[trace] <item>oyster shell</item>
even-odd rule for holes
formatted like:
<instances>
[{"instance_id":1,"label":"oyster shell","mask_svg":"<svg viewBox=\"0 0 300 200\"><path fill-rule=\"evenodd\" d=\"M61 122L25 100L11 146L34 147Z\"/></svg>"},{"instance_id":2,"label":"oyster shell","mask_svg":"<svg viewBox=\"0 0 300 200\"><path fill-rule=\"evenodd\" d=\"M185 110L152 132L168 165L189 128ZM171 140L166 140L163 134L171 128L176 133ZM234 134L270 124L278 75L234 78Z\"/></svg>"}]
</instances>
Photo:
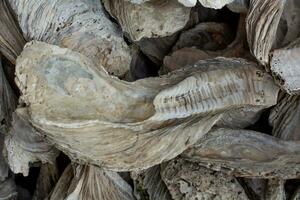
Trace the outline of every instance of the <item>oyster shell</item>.
<instances>
[{"instance_id":1,"label":"oyster shell","mask_svg":"<svg viewBox=\"0 0 300 200\"><path fill-rule=\"evenodd\" d=\"M58 155L58 151L51 145L45 142L41 136L31 125L28 120L28 117L25 109L19 108L13 115L13 119L11 133L5 139L5 144L7 152L8 162L11 169L14 173L23 173L26 177L29 172L29 164L40 161L44 163L48 162L50 163L54 163L56 158Z\"/></svg>"},{"instance_id":2,"label":"oyster shell","mask_svg":"<svg viewBox=\"0 0 300 200\"><path fill-rule=\"evenodd\" d=\"M216 9L220 9L225 6L225 5L233 2L235 0L199 0L200 3L205 7Z\"/></svg>"},{"instance_id":3,"label":"oyster shell","mask_svg":"<svg viewBox=\"0 0 300 200\"><path fill-rule=\"evenodd\" d=\"M30 114L29 118L34 127L46 134L48 139L72 158L85 162L103 166L110 169L120 171L144 169L173 158L192 145L206 133L219 119L218 113L224 111L250 105L267 107L275 104L278 90L270 76L257 68L255 64L246 61L221 58L200 62L188 69L178 71L159 78L149 78L130 83L119 80L98 69L88 58L72 51L43 43L35 42L27 45L17 63L17 83L22 92L22 98L27 105ZM206 71L205 67L211 69Z\"/></svg>"},{"instance_id":4,"label":"oyster shell","mask_svg":"<svg viewBox=\"0 0 300 200\"><path fill-rule=\"evenodd\" d=\"M282 88L284 90L290 94L296 94L300 93L300 80L299 78L300 74L299 69L300 71L300 60L299 56L300 50L300 38L299 38L287 46L281 49L277 49L272 52L271 60L270 65L270 69L275 79Z\"/></svg>"},{"instance_id":5,"label":"oyster shell","mask_svg":"<svg viewBox=\"0 0 300 200\"><path fill-rule=\"evenodd\" d=\"M300 158L299 153L300 149L300 145L299 141L285 141L268 135L253 131L226 129L222 128L210 132L193 147L186 151L182 155L184 158L215 170L219 171L221 170L229 174L242 177L278 178L289 179L298 177L300 169L298 163Z\"/></svg>"},{"instance_id":6,"label":"oyster shell","mask_svg":"<svg viewBox=\"0 0 300 200\"><path fill-rule=\"evenodd\" d=\"M51 1L45 0L34 1L20 0L9 0L9 1L17 16L22 30L27 40L38 40L68 48L81 53L90 58L102 68L102 66L110 73L122 78L129 69L131 57L129 48L123 39L122 34L112 22L108 19L100 1L81 0L69 1L63 1L55 0Z\"/></svg>"},{"instance_id":7,"label":"oyster shell","mask_svg":"<svg viewBox=\"0 0 300 200\"><path fill-rule=\"evenodd\" d=\"M276 31L285 5L286 0L250 0L250 4L246 22L247 37L249 46L251 52L262 65L267 65L269 62L269 53L275 40L276 35Z\"/></svg>"},{"instance_id":8,"label":"oyster shell","mask_svg":"<svg viewBox=\"0 0 300 200\"><path fill-rule=\"evenodd\" d=\"M135 41L138 41L143 38L148 38L169 36L185 27L189 19L190 15L190 8L185 7L180 4L175 0L152 1L146 2L142 4L134 4L127 1L121 0L103 0L104 6L113 17L117 19L122 28L124 32L128 33L131 39Z\"/></svg>"},{"instance_id":9,"label":"oyster shell","mask_svg":"<svg viewBox=\"0 0 300 200\"><path fill-rule=\"evenodd\" d=\"M227 199L236 200L242 199L247 200L248 198L243 189L236 179L236 178L230 175L220 172L216 172L206 168L198 165L194 163L191 163L179 158L171 161L164 167L161 173L162 177L166 184L174 200L180 200L203 199L207 200L212 199L229 200Z\"/></svg>"},{"instance_id":10,"label":"oyster shell","mask_svg":"<svg viewBox=\"0 0 300 200\"><path fill-rule=\"evenodd\" d=\"M12 14L11 15L11 10L6 0L1 0L0 3L0 28L1 26L0 33L0 53L4 55L11 63L15 64L16 59L17 57L21 52L25 43L26 43L18 26Z\"/></svg>"},{"instance_id":11,"label":"oyster shell","mask_svg":"<svg viewBox=\"0 0 300 200\"><path fill-rule=\"evenodd\" d=\"M73 168L69 165L65 170L51 195L50 200L71 200L75 199L82 200L90 199L117 200L134 200L132 193L131 187L115 172L106 171L97 167L93 166L87 166L75 165Z\"/></svg>"}]
</instances>

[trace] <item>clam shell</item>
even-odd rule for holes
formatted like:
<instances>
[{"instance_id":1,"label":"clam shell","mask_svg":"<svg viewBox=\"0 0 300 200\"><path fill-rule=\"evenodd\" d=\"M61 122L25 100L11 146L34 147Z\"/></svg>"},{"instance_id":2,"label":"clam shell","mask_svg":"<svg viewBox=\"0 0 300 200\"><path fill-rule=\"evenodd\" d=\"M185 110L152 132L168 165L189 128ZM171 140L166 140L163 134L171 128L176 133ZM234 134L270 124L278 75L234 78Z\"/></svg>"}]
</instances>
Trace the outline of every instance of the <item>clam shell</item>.
<instances>
[{"instance_id":1,"label":"clam shell","mask_svg":"<svg viewBox=\"0 0 300 200\"><path fill-rule=\"evenodd\" d=\"M243 130L238 130L221 128L210 132L203 138L192 148L186 151L181 156L191 161L218 171L222 171L236 176L243 177L275 178L290 179L298 177L300 169L298 164L300 157L300 145L299 141L285 141L268 135L253 131Z\"/></svg>"},{"instance_id":2,"label":"clam shell","mask_svg":"<svg viewBox=\"0 0 300 200\"><path fill-rule=\"evenodd\" d=\"M245 200L249 200L244 190L235 177L226 174L221 172L217 172L198 165L195 163L191 163L179 158L171 161L163 168L161 173L162 177L166 184L174 200L180 200L203 199L220 199L225 200L229 199L236 200L242 199Z\"/></svg>"}]
</instances>

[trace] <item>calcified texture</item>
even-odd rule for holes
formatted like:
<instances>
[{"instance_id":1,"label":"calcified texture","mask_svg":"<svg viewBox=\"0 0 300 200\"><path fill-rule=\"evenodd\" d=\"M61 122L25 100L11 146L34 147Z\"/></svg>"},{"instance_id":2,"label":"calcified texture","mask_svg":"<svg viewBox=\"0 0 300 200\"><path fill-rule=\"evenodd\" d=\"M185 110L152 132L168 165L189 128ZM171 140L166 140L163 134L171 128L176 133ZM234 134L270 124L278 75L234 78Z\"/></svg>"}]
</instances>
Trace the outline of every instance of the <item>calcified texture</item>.
<instances>
[{"instance_id":1,"label":"calcified texture","mask_svg":"<svg viewBox=\"0 0 300 200\"><path fill-rule=\"evenodd\" d=\"M250 4L248 13L246 21L247 35L248 42L250 49L252 53L261 64L266 65L269 63L269 53L275 40L276 32L279 21L283 11L286 0L264 0L266 1L258 0L250 0Z\"/></svg>"},{"instance_id":2,"label":"calcified texture","mask_svg":"<svg viewBox=\"0 0 300 200\"><path fill-rule=\"evenodd\" d=\"M150 38L168 36L180 30L185 26L189 19L190 13L190 9L185 7L179 3L175 0L150 1L142 4L133 4L127 1L121 0L103 0L105 7L110 13L111 15L115 17L120 24L124 32L128 33L132 40L139 40L142 38Z\"/></svg>"},{"instance_id":3,"label":"calcified texture","mask_svg":"<svg viewBox=\"0 0 300 200\"><path fill-rule=\"evenodd\" d=\"M11 133L5 139L5 145L7 150L8 162L11 168L14 173L23 173L26 177L29 172L29 164L40 161L44 163L48 162L50 163L54 163L57 156L58 152L53 146L45 142L39 133L30 125L28 121L28 117L25 109L18 109L16 113L13 114L13 117Z\"/></svg>"},{"instance_id":4,"label":"calcified texture","mask_svg":"<svg viewBox=\"0 0 300 200\"><path fill-rule=\"evenodd\" d=\"M2 53L11 63L15 64L16 59L19 54L21 53L22 49L25 44L25 41L19 28L12 15L9 11L9 6L6 1L7 0L1 0L0 3L0 28L1 26L0 33L0 53Z\"/></svg>"},{"instance_id":5,"label":"calcified texture","mask_svg":"<svg viewBox=\"0 0 300 200\"><path fill-rule=\"evenodd\" d=\"M181 70L160 78L151 78L129 83L118 80L99 70L84 56L66 49L62 49L55 46L35 42L27 45L21 56L19 57L17 67L17 83L23 94L22 98L29 107L30 121L35 127L44 132L56 146L73 158L103 166L115 170L129 170L146 168L175 157L202 137L216 122L220 118L216 114L223 111L242 107L247 105L268 107L275 104L278 90L269 75L258 69L254 63L249 63L243 60L235 60L222 58L200 62L185 70Z\"/></svg>"},{"instance_id":6,"label":"calcified texture","mask_svg":"<svg viewBox=\"0 0 300 200\"><path fill-rule=\"evenodd\" d=\"M16 0L9 0L9 1L17 16L24 35L27 40L37 40L46 42L64 47L66 47L81 53L91 58L96 63L105 68L108 72L120 77L123 77L125 73L129 70L130 58L129 48L123 40L121 33L117 28L107 17L100 2L101 1L93 0L60 1L56 0L54 1L42 0L38 1Z\"/></svg>"},{"instance_id":7,"label":"calcified texture","mask_svg":"<svg viewBox=\"0 0 300 200\"><path fill-rule=\"evenodd\" d=\"M287 93L294 94L299 94L300 92L300 78L299 80L300 74L300 59L299 55L300 51L300 37L293 42L286 47L285 47L281 49L277 49L272 52L272 56L271 61L270 63L271 67L270 69L276 78L276 79L278 83Z\"/></svg>"},{"instance_id":8,"label":"calcified texture","mask_svg":"<svg viewBox=\"0 0 300 200\"><path fill-rule=\"evenodd\" d=\"M143 171L137 172L132 172L131 175L134 181L134 193L137 200L142 200L146 199L153 200L172 200L170 193L162 179L160 174L161 172L160 166L158 165Z\"/></svg>"},{"instance_id":9,"label":"calcified texture","mask_svg":"<svg viewBox=\"0 0 300 200\"><path fill-rule=\"evenodd\" d=\"M298 165L300 158L299 154L300 150L300 145L299 141L284 141L274 137L257 132L244 130L222 129L224 128L210 132L207 136L203 138L192 148L183 153L183 157L189 160L214 169L215 170L221 170L232 175L244 177L252 177L269 178L276 177L286 179L294 178L298 177L300 169Z\"/></svg>"},{"instance_id":10,"label":"calcified texture","mask_svg":"<svg viewBox=\"0 0 300 200\"><path fill-rule=\"evenodd\" d=\"M84 200L88 199L99 200L97 199L106 200L134 200L132 193L131 187L115 172L105 171L97 167L92 166L88 166L74 165L73 168L70 164L65 170L49 198L51 200Z\"/></svg>"},{"instance_id":11,"label":"calcified texture","mask_svg":"<svg viewBox=\"0 0 300 200\"><path fill-rule=\"evenodd\" d=\"M215 172L193 163L188 162L182 159L175 159L167 164L162 171L162 177L166 184L174 200L184 200L199 199L208 200L212 199L229 200L227 199L235 200L239 200L241 199L246 200L248 199L242 187L234 177L221 172Z\"/></svg>"}]
</instances>

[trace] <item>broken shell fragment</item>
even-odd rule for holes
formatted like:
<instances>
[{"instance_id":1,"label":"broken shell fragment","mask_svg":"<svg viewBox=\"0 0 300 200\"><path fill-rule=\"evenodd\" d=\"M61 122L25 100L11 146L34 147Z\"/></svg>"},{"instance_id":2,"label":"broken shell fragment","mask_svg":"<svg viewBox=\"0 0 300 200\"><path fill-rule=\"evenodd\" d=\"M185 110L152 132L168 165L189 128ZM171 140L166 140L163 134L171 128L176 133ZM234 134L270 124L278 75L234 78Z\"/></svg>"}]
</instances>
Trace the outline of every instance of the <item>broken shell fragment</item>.
<instances>
[{"instance_id":1,"label":"broken shell fragment","mask_svg":"<svg viewBox=\"0 0 300 200\"><path fill-rule=\"evenodd\" d=\"M191 161L218 171L222 171L236 176L245 177L272 178L292 179L298 177L300 169L298 163L300 159L299 153L300 151L300 145L299 141L284 141L268 135L253 131L243 130L225 129L221 128L210 132L204 137L192 148L186 151L182 155L183 157Z\"/></svg>"},{"instance_id":2,"label":"broken shell fragment","mask_svg":"<svg viewBox=\"0 0 300 200\"><path fill-rule=\"evenodd\" d=\"M143 38L149 38L162 37L169 36L178 31L182 29L187 23L189 19L190 15L190 8L185 7L179 3L175 0L150 1L142 4L133 4L127 1L121 0L103 0L104 6L113 17L117 19L121 26L124 32L128 33L131 39L135 41L138 41Z\"/></svg>"},{"instance_id":3,"label":"broken shell fragment","mask_svg":"<svg viewBox=\"0 0 300 200\"><path fill-rule=\"evenodd\" d=\"M56 0L52 1L44 0L37 1L15 0L9 0L9 1L17 16L22 30L27 40L37 40L65 47L81 53L92 59L100 68L104 67L109 73L122 78L129 70L131 57L129 48L123 39L122 34L115 25L108 18L100 1L79 0L73 1L60 1Z\"/></svg>"},{"instance_id":4,"label":"broken shell fragment","mask_svg":"<svg viewBox=\"0 0 300 200\"><path fill-rule=\"evenodd\" d=\"M198 165L194 163L189 162L182 159L176 159L171 161L163 168L162 173L162 177L166 184L174 200L206 199L237 200L244 199L242 200L247 200L248 198L244 190L238 182L235 177L226 174L221 172L217 172Z\"/></svg>"}]
</instances>

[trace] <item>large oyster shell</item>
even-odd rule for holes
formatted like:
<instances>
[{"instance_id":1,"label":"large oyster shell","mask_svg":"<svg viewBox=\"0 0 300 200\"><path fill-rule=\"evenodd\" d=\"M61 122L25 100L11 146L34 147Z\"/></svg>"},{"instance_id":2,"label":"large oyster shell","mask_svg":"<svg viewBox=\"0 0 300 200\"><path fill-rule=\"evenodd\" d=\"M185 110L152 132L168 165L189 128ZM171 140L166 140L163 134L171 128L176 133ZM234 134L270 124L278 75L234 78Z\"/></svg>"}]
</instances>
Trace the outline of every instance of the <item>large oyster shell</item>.
<instances>
[{"instance_id":1,"label":"large oyster shell","mask_svg":"<svg viewBox=\"0 0 300 200\"><path fill-rule=\"evenodd\" d=\"M115 170L130 170L147 168L173 158L192 145L206 133L219 119L218 113L227 110L242 107L246 105L261 106L275 105L278 89L269 75L257 68L256 64L240 60L220 58L213 60L203 61L187 69L178 71L159 78L149 78L130 83L119 80L98 69L88 58L72 51L43 43L35 42L27 45L17 63L17 83L22 92L22 99L27 103L30 115L29 119L35 127L46 134L48 139L55 143L57 147L67 153L71 158L103 166Z\"/></svg>"}]
</instances>

